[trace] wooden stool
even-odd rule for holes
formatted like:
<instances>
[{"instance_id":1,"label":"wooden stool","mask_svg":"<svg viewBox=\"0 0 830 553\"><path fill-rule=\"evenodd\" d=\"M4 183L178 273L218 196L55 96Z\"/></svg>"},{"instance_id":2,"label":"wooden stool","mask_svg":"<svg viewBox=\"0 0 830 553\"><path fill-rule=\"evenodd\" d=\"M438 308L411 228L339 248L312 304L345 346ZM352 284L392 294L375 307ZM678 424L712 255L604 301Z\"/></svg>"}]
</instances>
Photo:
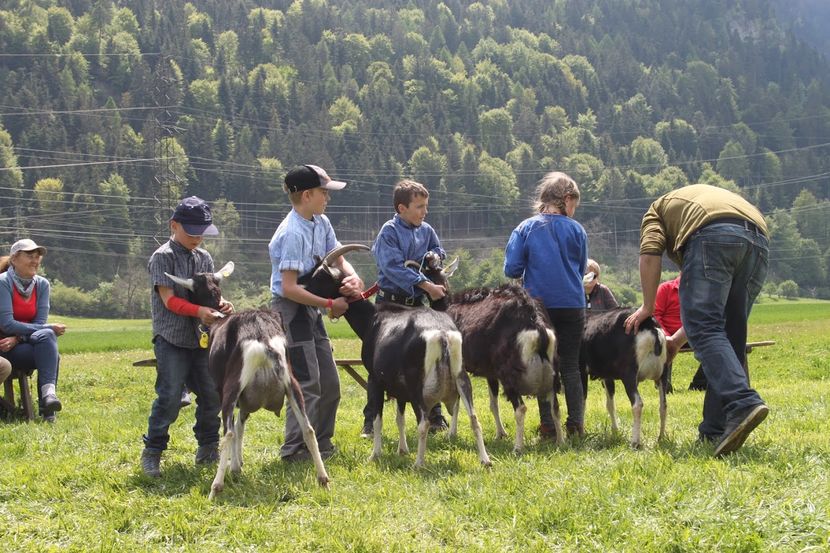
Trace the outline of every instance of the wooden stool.
<instances>
[{"instance_id":1,"label":"wooden stool","mask_svg":"<svg viewBox=\"0 0 830 553\"><path fill-rule=\"evenodd\" d=\"M29 384L29 378L34 370L19 370L13 367L10 375L4 383L5 389L5 397L0 399L3 407L13 414L17 414L17 410L14 393L14 380L19 381L20 400L22 411L24 416L27 421L32 421L35 417L35 411Z\"/></svg>"}]
</instances>

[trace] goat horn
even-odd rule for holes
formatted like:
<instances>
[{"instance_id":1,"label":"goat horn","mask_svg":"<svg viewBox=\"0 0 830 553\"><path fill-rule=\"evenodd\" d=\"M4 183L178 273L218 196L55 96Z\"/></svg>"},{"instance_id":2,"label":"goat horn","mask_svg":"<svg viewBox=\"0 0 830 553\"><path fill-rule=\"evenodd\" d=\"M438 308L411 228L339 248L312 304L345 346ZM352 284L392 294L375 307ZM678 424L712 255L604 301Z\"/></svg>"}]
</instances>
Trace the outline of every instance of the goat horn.
<instances>
[{"instance_id":1,"label":"goat horn","mask_svg":"<svg viewBox=\"0 0 830 553\"><path fill-rule=\"evenodd\" d=\"M358 250L371 251L371 247L361 244L346 244L339 247L335 248L326 254L321 263L325 265L330 265L333 260L352 251Z\"/></svg>"},{"instance_id":2,"label":"goat horn","mask_svg":"<svg viewBox=\"0 0 830 553\"><path fill-rule=\"evenodd\" d=\"M457 270L459 262L459 257L456 257L453 261L442 270L443 273L450 276Z\"/></svg>"},{"instance_id":3,"label":"goat horn","mask_svg":"<svg viewBox=\"0 0 830 553\"><path fill-rule=\"evenodd\" d=\"M415 261L411 260L408 260L404 262L404 266L407 267L411 268L418 272L422 271L421 270L421 264Z\"/></svg>"},{"instance_id":4,"label":"goat horn","mask_svg":"<svg viewBox=\"0 0 830 553\"><path fill-rule=\"evenodd\" d=\"M592 271L584 275L583 280L583 285L584 285L588 284L594 280L596 276L594 272Z\"/></svg>"},{"instance_id":5,"label":"goat horn","mask_svg":"<svg viewBox=\"0 0 830 553\"><path fill-rule=\"evenodd\" d=\"M224 265L220 270L214 273L214 277L221 282L225 278L230 276L233 272L235 268L234 262L230 261Z\"/></svg>"},{"instance_id":6,"label":"goat horn","mask_svg":"<svg viewBox=\"0 0 830 553\"><path fill-rule=\"evenodd\" d=\"M175 283L180 285L191 291L194 291L194 284L193 279L183 279L174 275L169 274L168 272L163 273Z\"/></svg>"}]
</instances>

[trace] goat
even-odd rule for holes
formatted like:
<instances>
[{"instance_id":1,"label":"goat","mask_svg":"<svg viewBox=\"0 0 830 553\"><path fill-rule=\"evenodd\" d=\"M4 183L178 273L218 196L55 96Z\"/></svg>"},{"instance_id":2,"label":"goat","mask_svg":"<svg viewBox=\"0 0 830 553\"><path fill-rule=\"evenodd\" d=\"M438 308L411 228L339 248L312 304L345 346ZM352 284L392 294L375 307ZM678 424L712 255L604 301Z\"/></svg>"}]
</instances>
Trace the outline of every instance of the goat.
<instances>
[{"instance_id":1,"label":"goat","mask_svg":"<svg viewBox=\"0 0 830 553\"><path fill-rule=\"evenodd\" d=\"M449 436L456 436L459 398L467 411L476 441L480 463L489 467L491 463L485 448L480 425L473 407L472 388L469 378L462 366L462 337L449 315L440 309L446 308L446 301L433 302L433 309L412 308L386 303L376 306L364 299L350 303L344 317L362 341L361 359L372 377L372 383L397 400L397 423L399 434L398 454L408 454L404 424L405 404L411 404L418 420L418 448L415 467L423 467L429 424L427 414L432 407L440 402L445 403L452 414ZM370 248L360 245L345 245L328 253L308 275L304 275L299 281L309 291L321 297L337 298L343 276L338 269L330 265L331 261L352 250ZM425 272L435 283L445 285L458 263L442 268L439 257L427 255ZM378 460L381 454L382 408L374 422L374 444L370 460Z\"/></svg>"},{"instance_id":2,"label":"goat","mask_svg":"<svg viewBox=\"0 0 830 553\"><path fill-rule=\"evenodd\" d=\"M223 490L225 474L229 465L232 472L239 473L242 467L242 443L245 423L250 414L262 407L279 415L286 397L302 429L304 440L314 462L319 484L326 488L329 481L319 450L315 432L306 414L302 392L294 376L286 350L286 341L280 314L269 310L247 310L218 319L210 328L209 371L220 395L223 429L220 458L209 496L211 500ZM219 283L234 271L231 261L216 274L200 273L189 279L182 279L166 273L173 281L189 290L191 302L218 310L221 295ZM234 421L234 410L237 405L240 411L238 420Z\"/></svg>"},{"instance_id":3,"label":"goat","mask_svg":"<svg viewBox=\"0 0 830 553\"><path fill-rule=\"evenodd\" d=\"M606 391L606 407L610 416L613 431L618 432L614 403L614 380L621 380L632 406L633 422L631 446L638 449L641 444L641 418L643 402L638 390L638 383L647 380L653 380L659 391L660 411L660 427L659 440L665 436L666 406L666 376L665 367L667 356L665 334L655 319L649 318L644 321L635 335L626 334L624 321L634 310L630 308L618 308L607 311L587 314L579 362L584 392L587 399L587 381L589 376L593 379L603 379Z\"/></svg>"},{"instance_id":4,"label":"goat","mask_svg":"<svg viewBox=\"0 0 830 553\"><path fill-rule=\"evenodd\" d=\"M514 451L519 454L524 448L524 420L527 409L522 399L522 395L532 395L548 400L550 405L556 405L554 386L556 339L543 308L521 287L514 285L503 285L496 288L473 288L451 296L448 311L462 335L463 344L462 353L464 370L474 375L486 378L490 395L490 408L496 421L496 438L506 438L507 434L500 419L498 403L499 383L503 386L506 396L513 406L516 423ZM557 406L553 407L557 445L563 442Z\"/></svg>"}]
</instances>

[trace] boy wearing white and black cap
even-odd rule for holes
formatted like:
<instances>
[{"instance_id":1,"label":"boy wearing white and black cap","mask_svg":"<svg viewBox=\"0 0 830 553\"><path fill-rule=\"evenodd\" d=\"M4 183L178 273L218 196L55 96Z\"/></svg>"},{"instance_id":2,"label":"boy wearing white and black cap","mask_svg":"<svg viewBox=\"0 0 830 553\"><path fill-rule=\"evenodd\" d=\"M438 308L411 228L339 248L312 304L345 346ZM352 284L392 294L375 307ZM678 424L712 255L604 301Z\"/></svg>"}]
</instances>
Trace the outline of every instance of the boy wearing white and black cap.
<instances>
[{"instance_id":1,"label":"boy wearing white and black cap","mask_svg":"<svg viewBox=\"0 0 830 553\"><path fill-rule=\"evenodd\" d=\"M160 477L160 459L169 442L169 427L178 417L184 385L197 396L196 422L193 428L198 444L195 459L196 464L210 463L218 460L220 398L207 368L208 350L200 346L200 324L211 325L219 315L211 308L196 305L188 301L188 290L170 279L169 274L186 280L198 273L214 272L214 263L210 253L200 247L204 236L218 235L218 229L214 226L211 209L204 200L194 196L184 199L177 205L170 219L171 238L151 255L148 265L151 281L151 307L154 349L157 361L157 372L155 386L157 396L151 408L147 433L143 436L144 448L141 457L142 472L151 477ZM227 315L233 311L233 305L222 298L219 310Z\"/></svg>"},{"instance_id":2,"label":"boy wearing white and black cap","mask_svg":"<svg viewBox=\"0 0 830 553\"><path fill-rule=\"evenodd\" d=\"M327 252L340 245L328 217L323 214L329 201L329 190L341 190L347 183L332 180L324 170L314 164L293 168L285 177L284 186L292 204L292 209L278 227L269 244L269 254L272 265L271 285L272 308L281 314L287 336L287 350L295 376L302 389L308 417L315 431L320 452L324 459L330 457L334 451L332 440L340 397L339 377L332 353L331 344L323 323L320 307L328 309L333 317L340 317L349 307L344 297L334 300L317 296L297 284L298 278L311 270L316 263L315 256L324 257ZM286 411L285 441L280 452L282 459L288 461L305 460L311 458L304 444L302 433L292 411ZM345 296L359 295L364 286L351 265L341 256L332 263L346 275L340 292Z\"/></svg>"}]
</instances>

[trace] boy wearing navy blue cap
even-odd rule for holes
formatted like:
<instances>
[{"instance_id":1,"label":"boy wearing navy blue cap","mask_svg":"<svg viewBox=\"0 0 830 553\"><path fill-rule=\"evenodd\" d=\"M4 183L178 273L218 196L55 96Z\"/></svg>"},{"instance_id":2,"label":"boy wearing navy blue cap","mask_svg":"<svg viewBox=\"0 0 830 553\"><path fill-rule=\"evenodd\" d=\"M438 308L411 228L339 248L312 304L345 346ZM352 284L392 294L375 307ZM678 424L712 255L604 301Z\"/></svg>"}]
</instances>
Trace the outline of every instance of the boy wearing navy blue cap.
<instances>
[{"instance_id":1,"label":"boy wearing navy blue cap","mask_svg":"<svg viewBox=\"0 0 830 553\"><path fill-rule=\"evenodd\" d=\"M336 413L340 398L340 383L329 338L324 326L320 309L327 309L333 317L340 317L349 307L344 296L334 300L317 296L297 284L298 278L311 270L316 262L315 256L321 258L329 251L340 245L328 217L323 214L328 203L330 190L340 190L346 186L345 182L332 180L323 169L315 165L303 165L288 172L284 180L284 187L292 204L292 209L278 227L269 244L269 254L272 265L271 283L272 309L280 313L284 323L287 341L287 351L295 376L302 389L307 414L315 431L321 456L325 459L332 455ZM285 440L280 452L281 458L287 462L310 459L304 443L302 433L292 411L286 411ZM333 261L333 265L343 271L345 277L340 292L345 296L359 296L364 285L351 266L342 256Z\"/></svg>"},{"instance_id":2,"label":"boy wearing navy blue cap","mask_svg":"<svg viewBox=\"0 0 830 553\"><path fill-rule=\"evenodd\" d=\"M207 370L208 350L200 345L200 324L211 325L220 315L210 308L193 304L188 301L188 290L173 282L167 274L190 280L197 273L214 272L214 263L210 254L200 247L204 236L218 236L218 230L212 222L212 214L207 202L195 196L183 199L177 206L170 220L171 238L151 255L148 265L151 280L153 341L157 362L155 389L157 396L152 406L148 422L148 432L143 436L144 448L141 457L142 470L147 476L160 477L160 458L169 441L169 427L177 418L181 404L181 392L185 384L196 396L196 422L193 428L198 444L195 461L199 464L218 461L219 419L220 399L215 385ZM222 298L219 310L225 314L233 313L233 305Z\"/></svg>"}]
</instances>

